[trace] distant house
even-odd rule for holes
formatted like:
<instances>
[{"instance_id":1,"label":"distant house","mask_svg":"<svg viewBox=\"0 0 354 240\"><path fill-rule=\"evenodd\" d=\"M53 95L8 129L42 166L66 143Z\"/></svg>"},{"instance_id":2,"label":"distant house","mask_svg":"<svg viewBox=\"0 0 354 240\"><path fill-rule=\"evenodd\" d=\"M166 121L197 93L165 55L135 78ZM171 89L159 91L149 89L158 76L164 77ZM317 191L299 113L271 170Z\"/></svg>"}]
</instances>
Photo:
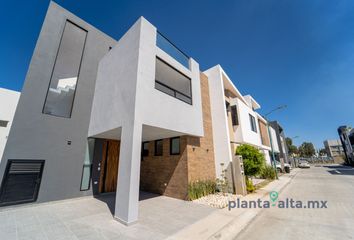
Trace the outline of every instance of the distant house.
<instances>
[{"instance_id":1,"label":"distant house","mask_svg":"<svg viewBox=\"0 0 354 240\"><path fill-rule=\"evenodd\" d=\"M327 153L327 156L332 157L337 157L343 155L344 153L343 147L340 139L337 139L333 140L325 140L324 142L324 146Z\"/></svg>"}]
</instances>

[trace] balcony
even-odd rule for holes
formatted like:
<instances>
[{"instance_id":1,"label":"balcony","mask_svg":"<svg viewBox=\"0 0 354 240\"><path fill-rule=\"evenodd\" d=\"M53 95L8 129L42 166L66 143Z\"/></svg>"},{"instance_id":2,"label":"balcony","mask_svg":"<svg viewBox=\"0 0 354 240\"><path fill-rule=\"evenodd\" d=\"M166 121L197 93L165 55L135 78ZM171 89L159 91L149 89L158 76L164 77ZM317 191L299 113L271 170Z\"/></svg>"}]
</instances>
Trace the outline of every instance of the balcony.
<instances>
[{"instance_id":1,"label":"balcony","mask_svg":"<svg viewBox=\"0 0 354 240\"><path fill-rule=\"evenodd\" d=\"M160 49L164 51L188 69L190 69L189 62L189 56L188 56L184 53L171 42L159 32L157 32L157 35L156 44Z\"/></svg>"}]
</instances>

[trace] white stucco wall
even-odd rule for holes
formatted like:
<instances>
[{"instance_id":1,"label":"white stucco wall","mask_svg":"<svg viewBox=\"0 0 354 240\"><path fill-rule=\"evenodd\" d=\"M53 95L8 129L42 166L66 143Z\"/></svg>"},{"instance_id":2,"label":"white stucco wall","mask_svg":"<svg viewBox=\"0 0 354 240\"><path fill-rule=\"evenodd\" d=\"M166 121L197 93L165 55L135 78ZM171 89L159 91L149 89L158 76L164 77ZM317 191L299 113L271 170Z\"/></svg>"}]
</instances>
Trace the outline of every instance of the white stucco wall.
<instances>
[{"instance_id":1,"label":"white stucco wall","mask_svg":"<svg viewBox=\"0 0 354 240\"><path fill-rule=\"evenodd\" d=\"M16 91L8 90L9 89L0 88L0 120L3 121L8 121L8 123L6 127L1 127L0 125L0 162L2 157L3 153L5 147L12 123L13 119L16 109L20 95L20 93Z\"/></svg>"},{"instance_id":2,"label":"white stucco wall","mask_svg":"<svg viewBox=\"0 0 354 240\"><path fill-rule=\"evenodd\" d=\"M270 127L270 130L272 142L273 150L275 153L279 153L280 151L278 142L276 134L276 130L275 132L274 128Z\"/></svg>"},{"instance_id":3,"label":"white stucco wall","mask_svg":"<svg viewBox=\"0 0 354 240\"><path fill-rule=\"evenodd\" d=\"M226 111L225 107L224 86L222 78L222 72L221 67L218 65L212 68L211 68L203 72L208 76L209 82L209 86L210 102L212 122L213 133L214 153L215 159L216 175L219 179L222 171L222 163L226 168L232 159L230 141L229 131L228 127Z\"/></svg>"},{"instance_id":4,"label":"white stucco wall","mask_svg":"<svg viewBox=\"0 0 354 240\"><path fill-rule=\"evenodd\" d=\"M169 130L175 135L185 135L204 136L203 127L199 66L193 59L190 59L190 70L185 67L156 46L156 28L145 19L141 17L119 41L115 47L101 60L97 78L89 132L88 136L93 136L122 127L125 124L141 124ZM192 92L192 105L186 103L167 94L155 89L155 63L156 55L187 76L191 78Z\"/></svg>"},{"instance_id":5,"label":"white stucco wall","mask_svg":"<svg viewBox=\"0 0 354 240\"><path fill-rule=\"evenodd\" d=\"M239 121L240 129L242 133L240 134L236 134L237 137L242 137L236 139L237 142L250 144L255 146L262 147L260 133L260 131L257 119L257 114L247 105L244 102L237 98L234 99L234 100L237 106L238 113L239 117ZM250 122L250 118L249 115L252 115L255 119L256 126L257 128L257 132L252 131Z\"/></svg>"},{"instance_id":6,"label":"white stucco wall","mask_svg":"<svg viewBox=\"0 0 354 240\"><path fill-rule=\"evenodd\" d=\"M119 162L116 201L115 218L126 224L130 224L138 219L139 180L140 176L141 146L142 141L159 139L169 137L185 135L189 135L202 137L204 135L202 113L199 64L190 58L190 70L185 67L156 46L156 40L157 32L156 28L142 17L137 21L100 62L97 77L88 136L93 137L116 139L121 140L119 156ZM155 68L157 56L191 79L192 93L192 105L191 105L155 89Z\"/></svg>"}]
</instances>

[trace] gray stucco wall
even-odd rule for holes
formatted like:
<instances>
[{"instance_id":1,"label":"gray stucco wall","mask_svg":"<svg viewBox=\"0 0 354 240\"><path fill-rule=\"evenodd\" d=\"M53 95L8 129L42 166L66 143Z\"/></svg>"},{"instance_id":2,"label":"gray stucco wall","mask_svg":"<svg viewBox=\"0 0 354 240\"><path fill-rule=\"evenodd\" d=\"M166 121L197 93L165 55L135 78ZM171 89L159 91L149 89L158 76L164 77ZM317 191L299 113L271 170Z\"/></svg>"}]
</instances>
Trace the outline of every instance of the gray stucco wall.
<instances>
[{"instance_id":1,"label":"gray stucco wall","mask_svg":"<svg viewBox=\"0 0 354 240\"><path fill-rule=\"evenodd\" d=\"M38 202L62 199L92 194L92 191L80 191L80 186L88 133L92 103L99 60L115 45L116 41L93 27L56 4L51 2L34 51L14 119L12 127L0 166L0 178L2 179L8 159L45 159L45 164L38 198ZM48 115L42 113L50 79L64 26L67 19L88 31L87 38L82 60L72 112L71 118L65 118ZM67 145L67 141L72 141L71 145Z\"/></svg>"}]
</instances>

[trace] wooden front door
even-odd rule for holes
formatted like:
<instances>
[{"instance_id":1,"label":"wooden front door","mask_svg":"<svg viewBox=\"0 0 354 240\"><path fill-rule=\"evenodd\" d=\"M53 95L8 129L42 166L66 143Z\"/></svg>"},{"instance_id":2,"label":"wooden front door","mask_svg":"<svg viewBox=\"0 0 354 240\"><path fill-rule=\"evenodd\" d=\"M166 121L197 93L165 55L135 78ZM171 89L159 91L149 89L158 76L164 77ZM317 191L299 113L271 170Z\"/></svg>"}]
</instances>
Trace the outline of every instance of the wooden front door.
<instances>
[{"instance_id":1,"label":"wooden front door","mask_svg":"<svg viewBox=\"0 0 354 240\"><path fill-rule=\"evenodd\" d=\"M109 192L115 192L117 187L118 170L119 160L120 141L110 140L105 140L103 144L102 158L101 163L101 169L100 180L99 191L100 193Z\"/></svg>"}]
</instances>

